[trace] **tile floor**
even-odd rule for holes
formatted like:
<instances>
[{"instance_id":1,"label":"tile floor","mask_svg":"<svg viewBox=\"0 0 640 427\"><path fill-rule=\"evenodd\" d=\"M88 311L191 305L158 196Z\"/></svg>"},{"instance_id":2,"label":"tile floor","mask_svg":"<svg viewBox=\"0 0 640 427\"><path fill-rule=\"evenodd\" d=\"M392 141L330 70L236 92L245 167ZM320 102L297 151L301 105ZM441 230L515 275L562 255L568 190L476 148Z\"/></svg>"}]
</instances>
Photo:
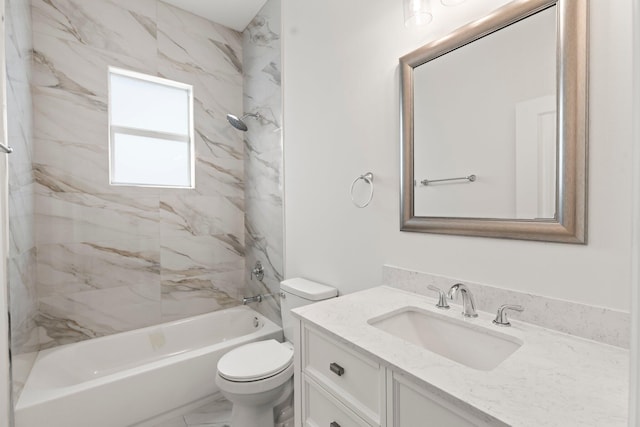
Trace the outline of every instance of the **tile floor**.
<instances>
[{"instance_id":1,"label":"tile floor","mask_svg":"<svg viewBox=\"0 0 640 427\"><path fill-rule=\"evenodd\" d=\"M220 398L208 404L196 409L188 414L168 420L158 424L153 427L231 427L229 421L231 417L231 403L221 396Z\"/></svg>"},{"instance_id":2,"label":"tile floor","mask_svg":"<svg viewBox=\"0 0 640 427\"><path fill-rule=\"evenodd\" d=\"M218 399L208 404L196 409L190 413L159 423L153 427L232 427L230 423L232 404L221 395ZM284 403L280 407L275 409L281 414L274 427L293 427L294 423L293 416L293 396L291 396L291 401Z\"/></svg>"}]
</instances>

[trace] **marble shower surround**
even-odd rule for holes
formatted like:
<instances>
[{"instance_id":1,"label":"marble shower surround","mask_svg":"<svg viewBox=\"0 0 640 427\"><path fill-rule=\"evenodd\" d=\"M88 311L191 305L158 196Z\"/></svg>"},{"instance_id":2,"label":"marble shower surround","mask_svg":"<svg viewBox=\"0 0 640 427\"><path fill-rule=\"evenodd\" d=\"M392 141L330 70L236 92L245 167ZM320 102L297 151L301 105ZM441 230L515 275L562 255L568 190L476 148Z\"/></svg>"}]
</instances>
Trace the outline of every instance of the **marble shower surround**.
<instances>
[{"instance_id":1,"label":"marble shower surround","mask_svg":"<svg viewBox=\"0 0 640 427\"><path fill-rule=\"evenodd\" d=\"M392 266L384 265L382 284L411 292L434 297L436 293L428 289L427 285L433 285L445 291L456 283L465 283L473 293L478 310L494 313L501 304L521 304L525 309L522 313L510 312L509 316L522 321L577 336L628 349L630 344L630 313L599 307L592 306L494 287L487 285L449 277L408 270Z\"/></svg>"},{"instance_id":2,"label":"marble shower surround","mask_svg":"<svg viewBox=\"0 0 640 427\"><path fill-rule=\"evenodd\" d=\"M245 143L245 240L247 269L244 275L250 295L263 294L272 294L275 298L268 298L254 308L276 323L281 324L279 297L279 285L283 278L283 164L281 73L281 0L268 0L243 33L244 94L244 112L259 113L263 118L259 120L247 119L248 131L244 133ZM250 271L259 260L265 269L264 279L259 281L251 277Z\"/></svg>"},{"instance_id":3,"label":"marble shower surround","mask_svg":"<svg viewBox=\"0 0 640 427\"><path fill-rule=\"evenodd\" d=\"M244 292L244 155L242 136L226 124L225 113L242 111L242 34L156 0L32 0L34 34L32 90L35 108L34 124L35 224L37 240L37 284L41 349L137 328L237 305ZM110 186L108 182L107 66L115 66L194 85L195 143L196 150L195 190Z\"/></svg>"},{"instance_id":4,"label":"marble shower surround","mask_svg":"<svg viewBox=\"0 0 640 427\"><path fill-rule=\"evenodd\" d=\"M11 350L15 360L18 355L23 355L21 372L13 371L14 382L13 386L14 400L18 395L34 361L34 353L39 347L37 326L36 251L34 220L34 191L35 183L32 168L33 148L33 113L30 87L32 50L31 8L29 0L5 0L5 32L7 112L7 127L8 143L14 148L14 152L8 157L9 167L9 207L9 244L8 261L9 307L11 319Z\"/></svg>"}]
</instances>

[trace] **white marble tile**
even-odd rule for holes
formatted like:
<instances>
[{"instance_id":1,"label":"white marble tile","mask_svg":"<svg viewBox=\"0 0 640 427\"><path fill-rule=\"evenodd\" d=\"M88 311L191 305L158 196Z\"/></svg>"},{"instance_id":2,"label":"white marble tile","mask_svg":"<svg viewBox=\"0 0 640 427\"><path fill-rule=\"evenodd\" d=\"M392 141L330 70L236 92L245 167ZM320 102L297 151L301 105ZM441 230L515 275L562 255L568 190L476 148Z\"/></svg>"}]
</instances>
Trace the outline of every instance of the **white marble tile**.
<instances>
[{"instance_id":1,"label":"white marble tile","mask_svg":"<svg viewBox=\"0 0 640 427\"><path fill-rule=\"evenodd\" d=\"M36 197L36 228L38 245L56 243L100 242L118 240L129 240L133 238L159 238L159 200L158 196L144 197L137 197L133 195L96 194L61 192L47 193L42 194L40 185Z\"/></svg>"},{"instance_id":2,"label":"white marble tile","mask_svg":"<svg viewBox=\"0 0 640 427\"><path fill-rule=\"evenodd\" d=\"M232 427L229 423L232 405L230 402L220 395L217 399L210 403L195 409L184 415L180 416L156 424L152 427Z\"/></svg>"},{"instance_id":3,"label":"white marble tile","mask_svg":"<svg viewBox=\"0 0 640 427\"><path fill-rule=\"evenodd\" d=\"M246 265L245 279L248 295L271 294L275 296L253 307L275 322L280 323L279 284L283 277L282 136L280 130L281 125L280 38L280 0L269 0L243 33L244 93L244 112L258 112L264 118L248 122L249 131L245 133L245 217ZM266 271L262 281L252 278L249 271L259 260Z\"/></svg>"},{"instance_id":4,"label":"white marble tile","mask_svg":"<svg viewBox=\"0 0 640 427\"><path fill-rule=\"evenodd\" d=\"M413 271L391 266L383 266L383 284L423 295L436 295L426 287L431 284L447 291L453 284L461 282L468 286L473 293L478 309L494 314L499 306L505 304L518 304L524 307L525 311L521 313L510 313L510 317L551 329L609 344L629 349L630 325L630 313L550 298L532 294L497 288L492 286L448 277Z\"/></svg>"},{"instance_id":5,"label":"white marble tile","mask_svg":"<svg viewBox=\"0 0 640 427\"><path fill-rule=\"evenodd\" d=\"M222 273L186 277L182 276L173 276L163 277L162 286L162 321L165 322L236 306L241 304L238 294L238 287L242 285L243 270L239 269Z\"/></svg>"},{"instance_id":6,"label":"white marble tile","mask_svg":"<svg viewBox=\"0 0 640 427\"><path fill-rule=\"evenodd\" d=\"M108 99L108 68L111 66L153 75L157 74L157 59L153 57L127 56L113 51L94 48L77 41L54 37L36 32L34 38L33 71L32 84L37 87L62 90L68 92L97 97L101 99Z\"/></svg>"},{"instance_id":7,"label":"white marble tile","mask_svg":"<svg viewBox=\"0 0 640 427\"><path fill-rule=\"evenodd\" d=\"M226 113L241 114L242 106L241 35L234 31L192 15L179 9L160 3L158 9L158 49L160 58L159 73L163 77L194 85L194 108L196 141L196 191L203 195L219 194L234 197L242 193L243 155L242 134L230 126L226 120Z\"/></svg>"},{"instance_id":8,"label":"white marble tile","mask_svg":"<svg viewBox=\"0 0 640 427\"><path fill-rule=\"evenodd\" d=\"M38 343L35 339L37 304L36 261L36 251L34 247L22 254L11 257L7 260L8 274L9 309L11 317L11 340L12 352L17 355L34 351L38 349Z\"/></svg>"},{"instance_id":9,"label":"white marble tile","mask_svg":"<svg viewBox=\"0 0 640 427\"><path fill-rule=\"evenodd\" d=\"M243 243L234 236L226 235L216 235L214 236L166 237L161 237L161 261L163 272L177 273L182 272L191 272L206 273L220 271L227 271L226 269L216 270L215 266L229 264L234 266L243 261L244 251Z\"/></svg>"},{"instance_id":10,"label":"white marble tile","mask_svg":"<svg viewBox=\"0 0 640 427\"><path fill-rule=\"evenodd\" d=\"M196 193L203 195L219 195L231 198L238 198L243 197L244 188L243 169L243 160L239 160L229 159L225 160L219 159L215 160L196 157L195 183ZM200 141L196 143L200 146ZM199 137L196 137L197 142Z\"/></svg>"},{"instance_id":11,"label":"white marble tile","mask_svg":"<svg viewBox=\"0 0 640 427\"><path fill-rule=\"evenodd\" d=\"M233 236L225 235L216 236L162 237L161 244L162 309L164 320L171 320L237 305L239 304L239 291L242 286L242 275L244 264L242 244Z\"/></svg>"},{"instance_id":12,"label":"white marble tile","mask_svg":"<svg viewBox=\"0 0 640 427\"><path fill-rule=\"evenodd\" d=\"M142 297L151 300L159 300L160 266L160 248L158 239L132 239L114 241L39 245L38 250L38 294L41 298L53 295L61 295L74 294L91 290L127 287Z\"/></svg>"},{"instance_id":13,"label":"white marble tile","mask_svg":"<svg viewBox=\"0 0 640 427\"><path fill-rule=\"evenodd\" d=\"M9 240L9 256L14 257L21 255L30 250L35 246L34 214L35 210L34 201L34 185L31 184L23 187L10 188L8 196Z\"/></svg>"},{"instance_id":14,"label":"white marble tile","mask_svg":"<svg viewBox=\"0 0 640 427\"><path fill-rule=\"evenodd\" d=\"M241 34L228 28L204 19L165 3L158 2L158 41L159 49L162 55L174 62L189 67L192 71L209 73L219 75L227 73L237 75L242 73Z\"/></svg>"},{"instance_id":15,"label":"white marble tile","mask_svg":"<svg viewBox=\"0 0 640 427\"><path fill-rule=\"evenodd\" d=\"M37 351L32 351L34 352L19 354L12 354L12 362L11 366L12 370L13 388L13 396L14 402L17 402L23 389L34 363L38 353Z\"/></svg>"},{"instance_id":16,"label":"white marble tile","mask_svg":"<svg viewBox=\"0 0 640 427\"><path fill-rule=\"evenodd\" d=\"M37 190L42 194L61 192L94 194L119 193L123 192L120 187L114 187L109 184L109 150L107 144L74 142L61 139L55 140L35 139L36 153L34 167L34 172L37 180L41 187ZM128 188L124 192L130 192Z\"/></svg>"},{"instance_id":17,"label":"white marble tile","mask_svg":"<svg viewBox=\"0 0 640 427\"><path fill-rule=\"evenodd\" d=\"M96 96L85 95L59 90L40 87L33 87L33 93L36 125L34 131L34 136L41 140L59 140L87 144L95 144L107 146L108 140L108 126L107 103L105 98Z\"/></svg>"},{"instance_id":18,"label":"white marble tile","mask_svg":"<svg viewBox=\"0 0 640 427\"><path fill-rule=\"evenodd\" d=\"M6 124L7 142L15 150L8 158L8 206L9 250L7 263L8 295L11 318L10 338L12 355L13 397L15 402L18 398L34 361L34 352L39 348L38 331L36 321L38 308L37 302L36 263L35 234L33 222L34 212L34 175L32 170L33 150L33 117L30 81L31 77L32 41L31 9L29 0L11 0L6 2L3 14L6 81Z\"/></svg>"},{"instance_id":19,"label":"white marble tile","mask_svg":"<svg viewBox=\"0 0 640 427\"><path fill-rule=\"evenodd\" d=\"M33 157L33 133L32 129L33 119L33 115L31 109L31 103L30 86L25 83L17 83L7 82L7 142L15 151L8 157L9 167L9 190L13 191L21 189L33 183L34 179L33 173L31 165Z\"/></svg>"},{"instance_id":20,"label":"white marble tile","mask_svg":"<svg viewBox=\"0 0 640 427\"><path fill-rule=\"evenodd\" d=\"M84 44L88 46L132 57L146 58L152 61L155 57L156 35L156 0L137 0L133 2L126 0L94 0L90 1L78 0L33 0L32 5L33 24L36 32L59 38Z\"/></svg>"},{"instance_id":21,"label":"white marble tile","mask_svg":"<svg viewBox=\"0 0 640 427\"><path fill-rule=\"evenodd\" d=\"M5 46L7 79L12 82L20 81L18 82L28 83L30 75L30 66L32 43L32 29L30 1L24 0L10 0L5 3L4 21L5 25L6 41Z\"/></svg>"},{"instance_id":22,"label":"white marble tile","mask_svg":"<svg viewBox=\"0 0 640 427\"><path fill-rule=\"evenodd\" d=\"M36 151L34 172L37 180L35 210L39 256L40 329L42 345L48 347L142 326L151 319L168 320L238 304L244 284L244 164L243 135L230 127L224 116L229 112L242 113L241 34L153 0L91 0L34 0L32 10L35 26L34 86ZM195 92L196 162L196 188L192 190L109 186L106 65L113 65L192 84Z\"/></svg>"},{"instance_id":23,"label":"white marble tile","mask_svg":"<svg viewBox=\"0 0 640 427\"><path fill-rule=\"evenodd\" d=\"M70 294L49 296L40 299L40 316L38 320L43 336L40 337L42 349L49 347L135 329L160 323L160 302L151 300L134 291L128 287L100 289Z\"/></svg>"},{"instance_id":24,"label":"white marble tile","mask_svg":"<svg viewBox=\"0 0 640 427\"><path fill-rule=\"evenodd\" d=\"M187 193L179 195L161 196L160 201L160 234L165 237L210 236L228 234L235 236L241 242L244 231L244 212L235 205L227 198L219 196L209 197Z\"/></svg>"},{"instance_id":25,"label":"white marble tile","mask_svg":"<svg viewBox=\"0 0 640 427\"><path fill-rule=\"evenodd\" d=\"M228 423L231 418L232 403L223 398L221 398L211 403L203 406L184 416L185 421L189 427L199 425L203 425L221 423Z\"/></svg>"},{"instance_id":26,"label":"white marble tile","mask_svg":"<svg viewBox=\"0 0 640 427\"><path fill-rule=\"evenodd\" d=\"M196 141L196 158L213 161L217 163L226 159L237 160L243 160L243 150L242 133L231 127L226 119L226 113L241 114L242 108L242 75L236 74L227 76L219 75L213 76L207 73L183 69L183 64L171 63L164 57L160 60L159 73L162 77L192 85L194 89L194 120L195 132L198 137Z\"/></svg>"}]
</instances>

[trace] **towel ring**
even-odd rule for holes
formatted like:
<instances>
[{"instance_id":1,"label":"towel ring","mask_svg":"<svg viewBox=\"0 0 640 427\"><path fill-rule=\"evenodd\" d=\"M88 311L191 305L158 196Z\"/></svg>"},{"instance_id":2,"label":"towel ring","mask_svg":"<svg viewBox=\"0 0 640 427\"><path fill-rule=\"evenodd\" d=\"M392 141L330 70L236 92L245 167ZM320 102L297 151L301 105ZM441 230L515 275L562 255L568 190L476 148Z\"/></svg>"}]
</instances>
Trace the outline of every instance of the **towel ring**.
<instances>
[{"instance_id":1,"label":"towel ring","mask_svg":"<svg viewBox=\"0 0 640 427\"><path fill-rule=\"evenodd\" d=\"M364 208L368 206L372 200L374 192L373 177L373 173L369 172L365 174L358 176L352 183L350 191L351 195L351 199L354 205L359 208ZM370 192L369 196L367 200L364 204L359 204L355 201L353 192L355 185L359 180L363 180L370 185Z\"/></svg>"}]
</instances>

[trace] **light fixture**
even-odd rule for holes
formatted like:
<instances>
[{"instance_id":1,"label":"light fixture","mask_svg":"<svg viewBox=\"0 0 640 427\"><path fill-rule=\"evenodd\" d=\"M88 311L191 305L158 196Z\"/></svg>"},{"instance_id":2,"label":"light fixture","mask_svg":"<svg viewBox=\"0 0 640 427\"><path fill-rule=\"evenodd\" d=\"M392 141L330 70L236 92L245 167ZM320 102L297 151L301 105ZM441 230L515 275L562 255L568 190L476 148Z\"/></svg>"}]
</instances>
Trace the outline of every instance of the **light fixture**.
<instances>
[{"instance_id":1,"label":"light fixture","mask_svg":"<svg viewBox=\"0 0 640 427\"><path fill-rule=\"evenodd\" d=\"M441 0L441 3L445 6L456 6L466 1L467 0Z\"/></svg>"},{"instance_id":2,"label":"light fixture","mask_svg":"<svg viewBox=\"0 0 640 427\"><path fill-rule=\"evenodd\" d=\"M409 27L423 25L427 24L432 21L433 17L430 5L428 0L403 0L404 10L405 26Z\"/></svg>"}]
</instances>

